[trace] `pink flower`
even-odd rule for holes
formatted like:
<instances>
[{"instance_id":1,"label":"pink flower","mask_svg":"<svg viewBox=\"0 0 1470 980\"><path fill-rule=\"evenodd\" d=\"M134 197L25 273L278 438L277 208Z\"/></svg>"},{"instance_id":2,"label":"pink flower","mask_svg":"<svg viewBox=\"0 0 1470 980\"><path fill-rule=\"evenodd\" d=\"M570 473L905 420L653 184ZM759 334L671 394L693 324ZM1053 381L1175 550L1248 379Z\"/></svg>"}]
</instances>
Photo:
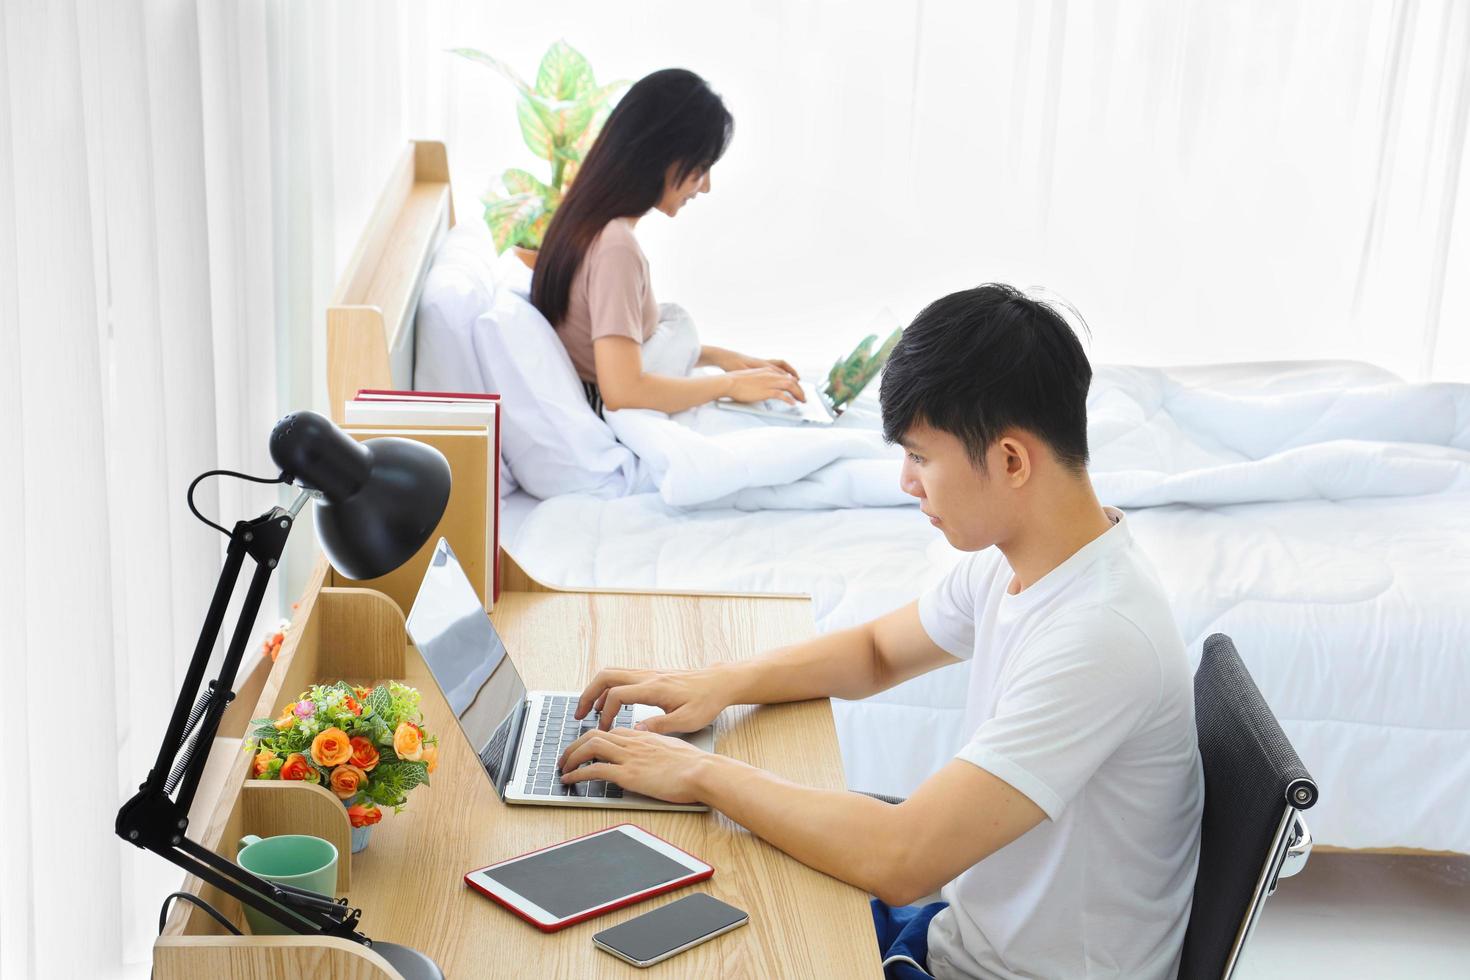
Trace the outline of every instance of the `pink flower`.
<instances>
[{"instance_id":1,"label":"pink flower","mask_svg":"<svg viewBox=\"0 0 1470 980\"><path fill-rule=\"evenodd\" d=\"M316 710L313 702L306 700L302 700L295 705L295 713L298 717L303 719L311 717Z\"/></svg>"}]
</instances>

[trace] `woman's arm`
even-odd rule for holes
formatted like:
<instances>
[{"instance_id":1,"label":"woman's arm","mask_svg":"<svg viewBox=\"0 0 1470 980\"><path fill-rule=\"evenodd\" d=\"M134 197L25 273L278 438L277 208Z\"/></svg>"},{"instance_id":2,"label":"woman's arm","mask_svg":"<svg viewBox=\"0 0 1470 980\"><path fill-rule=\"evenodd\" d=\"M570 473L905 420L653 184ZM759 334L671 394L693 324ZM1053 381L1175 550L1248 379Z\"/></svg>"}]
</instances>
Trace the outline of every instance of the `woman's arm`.
<instances>
[{"instance_id":1,"label":"woman's arm","mask_svg":"<svg viewBox=\"0 0 1470 980\"><path fill-rule=\"evenodd\" d=\"M770 359L758 358L735 351L708 345L704 345L695 366L701 367L712 366L728 372L755 367L774 367L785 372L795 378L799 378L799 373L787 362L781 359Z\"/></svg>"},{"instance_id":2,"label":"woman's arm","mask_svg":"<svg viewBox=\"0 0 1470 980\"><path fill-rule=\"evenodd\" d=\"M641 346L631 338L607 335L594 341L593 347L597 381L605 407L610 410L625 408L650 408L672 414L723 397L729 397L742 402L754 402L775 397L793 403L793 389L799 393L799 385L794 377L776 368L744 369L716 375L693 377L673 377L645 372L642 365Z\"/></svg>"}]
</instances>

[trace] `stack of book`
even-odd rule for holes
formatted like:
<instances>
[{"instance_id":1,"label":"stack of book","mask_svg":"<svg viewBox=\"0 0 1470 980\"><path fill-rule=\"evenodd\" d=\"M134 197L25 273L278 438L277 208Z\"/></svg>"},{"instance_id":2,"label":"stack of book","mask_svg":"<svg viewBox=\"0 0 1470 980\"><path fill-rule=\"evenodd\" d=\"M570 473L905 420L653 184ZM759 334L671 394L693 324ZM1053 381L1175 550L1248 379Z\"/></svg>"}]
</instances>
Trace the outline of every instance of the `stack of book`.
<instances>
[{"instance_id":1,"label":"stack of book","mask_svg":"<svg viewBox=\"0 0 1470 980\"><path fill-rule=\"evenodd\" d=\"M359 584L389 594L406 613L411 607L436 542L441 537L447 538L488 611L500 594L499 545L499 501L501 482L501 424L499 395L491 394L362 389L344 408L345 431L360 440L391 436L414 439L438 448L450 462L453 482L450 499L439 526L415 558L384 577Z\"/></svg>"}]
</instances>

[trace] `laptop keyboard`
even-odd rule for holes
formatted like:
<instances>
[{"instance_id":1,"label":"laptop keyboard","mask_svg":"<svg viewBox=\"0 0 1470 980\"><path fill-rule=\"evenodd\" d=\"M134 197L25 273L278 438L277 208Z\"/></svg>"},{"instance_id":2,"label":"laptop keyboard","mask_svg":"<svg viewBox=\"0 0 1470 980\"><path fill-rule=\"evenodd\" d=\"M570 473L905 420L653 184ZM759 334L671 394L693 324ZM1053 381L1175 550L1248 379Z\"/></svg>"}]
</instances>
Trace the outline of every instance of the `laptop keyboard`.
<instances>
[{"instance_id":1,"label":"laptop keyboard","mask_svg":"<svg viewBox=\"0 0 1470 980\"><path fill-rule=\"evenodd\" d=\"M539 719L532 757L523 789L526 794L548 797L582 797L598 799L621 799L624 791L617 784L603 780L590 780L570 785L560 783L561 770L557 768L557 761L563 751L580 737L598 726L599 716L595 710L579 721L574 717L577 697L552 696L545 699L543 713ZM613 728L630 728L632 724L632 708L624 705L619 711L613 723Z\"/></svg>"}]
</instances>

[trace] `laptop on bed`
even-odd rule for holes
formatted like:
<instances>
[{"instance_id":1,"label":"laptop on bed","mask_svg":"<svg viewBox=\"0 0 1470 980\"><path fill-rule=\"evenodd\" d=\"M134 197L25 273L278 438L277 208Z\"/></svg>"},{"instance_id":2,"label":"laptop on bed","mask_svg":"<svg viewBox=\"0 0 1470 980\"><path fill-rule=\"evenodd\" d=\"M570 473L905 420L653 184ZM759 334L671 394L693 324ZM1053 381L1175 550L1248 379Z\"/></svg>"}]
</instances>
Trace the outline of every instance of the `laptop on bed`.
<instances>
[{"instance_id":1,"label":"laptop on bed","mask_svg":"<svg viewBox=\"0 0 1470 980\"><path fill-rule=\"evenodd\" d=\"M696 804L673 804L624 790L614 783L594 779L571 785L561 784L557 760L568 745L599 724L595 710L579 721L573 717L581 692L528 690L448 542L441 537L433 553L407 623L408 631L495 791L504 803L656 810L702 811L709 808ZM623 729L663 712L651 706L633 705L621 707L613 726ZM704 751L714 751L713 728L709 727L683 737Z\"/></svg>"},{"instance_id":2,"label":"laptop on bed","mask_svg":"<svg viewBox=\"0 0 1470 980\"><path fill-rule=\"evenodd\" d=\"M896 327L876 351L871 350L878 334L869 335L847 356L838 360L820 385L815 385L803 380L801 386L806 401L789 404L777 397L754 403L742 403L720 398L715 404L721 409L759 417L772 422L794 425L830 426L876 377L880 376L888 358L901 335L902 327ZM875 319L875 323L893 320L886 310Z\"/></svg>"}]
</instances>

